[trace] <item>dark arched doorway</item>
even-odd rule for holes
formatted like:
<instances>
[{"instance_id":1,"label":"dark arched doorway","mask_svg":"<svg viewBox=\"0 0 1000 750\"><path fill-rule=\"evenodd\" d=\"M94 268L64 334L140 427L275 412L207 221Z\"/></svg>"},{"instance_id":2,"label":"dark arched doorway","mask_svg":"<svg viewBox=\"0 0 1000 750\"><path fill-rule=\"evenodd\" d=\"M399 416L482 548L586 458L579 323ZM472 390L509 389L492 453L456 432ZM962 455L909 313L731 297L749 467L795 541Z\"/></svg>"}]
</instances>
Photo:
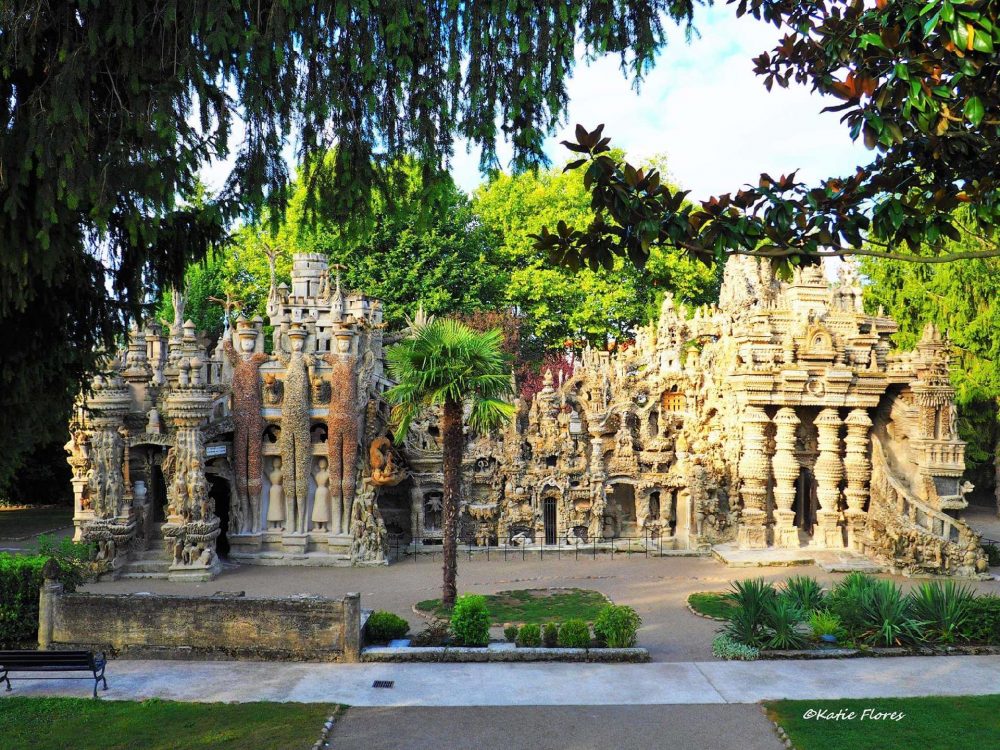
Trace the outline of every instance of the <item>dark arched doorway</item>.
<instances>
[{"instance_id":1,"label":"dark arched doorway","mask_svg":"<svg viewBox=\"0 0 1000 750\"><path fill-rule=\"evenodd\" d=\"M230 523L230 484L226 479L212 475L208 476L209 484L209 495L214 501L215 514L220 520L220 534L217 540L216 547L217 554L221 557L227 556L230 549L227 533L228 534Z\"/></svg>"},{"instance_id":2,"label":"dark arched doorway","mask_svg":"<svg viewBox=\"0 0 1000 750\"><path fill-rule=\"evenodd\" d=\"M542 502L543 520L544 528L545 544L548 545L556 544L557 536L557 525L556 498L552 497L545 497Z\"/></svg>"}]
</instances>

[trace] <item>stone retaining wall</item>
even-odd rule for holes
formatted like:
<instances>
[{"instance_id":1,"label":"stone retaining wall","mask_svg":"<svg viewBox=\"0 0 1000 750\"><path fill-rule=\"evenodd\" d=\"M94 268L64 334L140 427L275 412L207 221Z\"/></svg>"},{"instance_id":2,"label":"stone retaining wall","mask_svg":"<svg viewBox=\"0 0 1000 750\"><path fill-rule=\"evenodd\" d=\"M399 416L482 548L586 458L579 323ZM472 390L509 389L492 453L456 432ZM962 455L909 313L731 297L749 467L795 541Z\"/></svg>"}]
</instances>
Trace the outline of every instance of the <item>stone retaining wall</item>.
<instances>
[{"instance_id":1,"label":"stone retaining wall","mask_svg":"<svg viewBox=\"0 0 1000 750\"><path fill-rule=\"evenodd\" d=\"M355 593L338 600L315 597L269 598L220 593L210 596L135 594L121 595L78 593L64 593L58 583L48 581L40 593L39 649L94 649L115 656L138 658L359 661L361 624L360 595Z\"/></svg>"}]
</instances>

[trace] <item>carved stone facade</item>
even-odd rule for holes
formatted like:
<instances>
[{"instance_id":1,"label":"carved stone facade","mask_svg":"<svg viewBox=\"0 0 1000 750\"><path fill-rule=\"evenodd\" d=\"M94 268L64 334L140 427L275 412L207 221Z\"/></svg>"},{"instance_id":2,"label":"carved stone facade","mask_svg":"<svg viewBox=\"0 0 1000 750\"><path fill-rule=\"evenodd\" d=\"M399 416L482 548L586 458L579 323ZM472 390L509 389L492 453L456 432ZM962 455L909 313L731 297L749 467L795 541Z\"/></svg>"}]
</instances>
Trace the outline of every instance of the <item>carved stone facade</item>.
<instances>
[{"instance_id":1,"label":"carved stone facade","mask_svg":"<svg viewBox=\"0 0 1000 750\"><path fill-rule=\"evenodd\" d=\"M727 264L718 306L688 310L666 297L658 321L617 352L584 351L569 378L545 374L542 391L517 404L516 417L502 435L466 435L460 536L469 545L603 545L623 538L664 549L705 550L719 544L766 552L768 548L840 549L862 554L900 570L975 575L986 568L976 535L957 515L964 506L964 445L957 437L946 341L930 328L914 352L892 352L893 320L863 312L861 285L849 264L832 286L818 267L798 270L789 282L777 282L766 263L735 256ZM239 320L212 353L179 318L166 336L156 324L133 332L128 346L82 404L67 444L77 502L78 534L103 542L103 554L117 571L141 573L152 556L176 577L212 576L225 545L230 559L263 564L385 564L391 540L414 546L440 544L443 488L441 434L433 413L415 422L399 454L387 434L382 323L378 301L343 292L321 255L296 255L291 287L272 285L267 311L274 333L266 353L264 320Z\"/></svg>"}]
</instances>

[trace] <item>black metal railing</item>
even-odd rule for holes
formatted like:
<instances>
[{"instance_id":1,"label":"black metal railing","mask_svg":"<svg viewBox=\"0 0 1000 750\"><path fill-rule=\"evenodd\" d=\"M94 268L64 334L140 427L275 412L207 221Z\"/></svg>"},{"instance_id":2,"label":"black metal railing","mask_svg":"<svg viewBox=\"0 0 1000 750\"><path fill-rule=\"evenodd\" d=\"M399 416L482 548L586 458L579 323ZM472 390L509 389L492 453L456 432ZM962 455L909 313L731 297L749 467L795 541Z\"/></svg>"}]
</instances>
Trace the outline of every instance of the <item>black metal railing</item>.
<instances>
[{"instance_id":1,"label":"black metal railing","mask_svg":"<svg viewBox=\"0 0 1000 750\"><path fill-rule=\"evenodd\" d=\"M542 541L535 540L513 543L508 541L486 545L478 545L459 540L458 554L467 559L504 560L502 561L553 558L557 559L568 558L579 559L589 557L595 559L600 555L609 555L613 560L616 555L660 556L675 549L673 536L654 535L647 532L642 535L617 535L612 537L587 540L580 539L578 543L546 544ZM395 562L403 562L407 557L413 560L433 558L442 554L440 537L421 537L411 538L407 535L389 534L389 558Z\"/></svg>"}]
</instances>

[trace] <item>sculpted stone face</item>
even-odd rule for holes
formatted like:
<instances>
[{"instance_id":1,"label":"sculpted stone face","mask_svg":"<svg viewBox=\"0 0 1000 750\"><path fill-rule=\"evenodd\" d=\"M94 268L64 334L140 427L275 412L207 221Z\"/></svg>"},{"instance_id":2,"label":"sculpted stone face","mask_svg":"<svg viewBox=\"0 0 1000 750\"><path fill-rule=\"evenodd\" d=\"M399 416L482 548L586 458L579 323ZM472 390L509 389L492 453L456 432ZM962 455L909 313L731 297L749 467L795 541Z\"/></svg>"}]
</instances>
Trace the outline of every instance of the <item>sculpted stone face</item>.
<instances>
[{"instance_id":1,"label":"sculpted stone face","mask_svg":"<svg viewBox=\"0 0 1000 750\"><path fill-rule=\"evenodd\" d=\"M304 348L305 341L304 337L298 336L290 336L291 346L293 352L298 353L302 352Z\"/></svg>"},{"instance_id":2,"label":"sculpted stone face","mask_svg":"<svg viewBox=\"0 0 1000 750\"><path fill-rule=\"evenodd\" d=\"M347 354L350 350L351 340L347 337L337 337L337 347L338 353Z\"/></svg>"}]
</instances>

